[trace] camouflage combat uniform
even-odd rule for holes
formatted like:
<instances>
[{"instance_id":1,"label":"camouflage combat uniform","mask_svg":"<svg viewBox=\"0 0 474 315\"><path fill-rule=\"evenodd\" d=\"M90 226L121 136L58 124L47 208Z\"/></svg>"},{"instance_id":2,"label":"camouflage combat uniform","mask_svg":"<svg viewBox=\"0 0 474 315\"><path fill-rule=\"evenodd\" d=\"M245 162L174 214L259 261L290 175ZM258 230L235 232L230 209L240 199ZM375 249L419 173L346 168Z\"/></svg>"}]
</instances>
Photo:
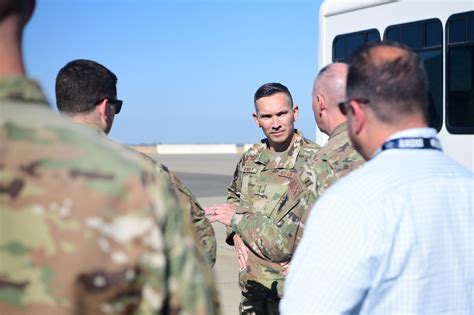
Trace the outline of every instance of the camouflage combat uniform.
<instances>
[{"instance_id":1,"label":"camouflage combat uniform","mask_svg":"<svg viewBox=\"0 0 474 315\"><path fill-rule=\"evenodd\" d=\"M352 145L348 135L346 123L342 123L333 130L327 142L312 159L310 163L305 164L299 174L302 181L315 183L309 186L309 191L307 190L304 194L311 192L310 196L301 196L307 199L309 203L314 204L321 194L331 185L340 178L346 175L351 171L361 166L365 161L363 157L356 151ZM302 222L306 222L308 216L310 212L309 210ZM303 229L299 229L299 234L303 234Z\"/></svg>"},{"instance_id":2,"label":"camouflage combat uniform","mask_svg":"<svg viewBox=\"0 0 474 315\"><path fill-rule=\"evenodd\" d=\"M313 193L314 202L322 193L325 190L338 179L346 175L354 169L362 165L365 161L361 155L354 149L349 138L347 130L347 124L343 123L336 127L331 134L327 142L312 159L311 163L306 164L300 175L303 181L308 177L316 184L309 187Z\"/></svg>"},{"instance_id":3,"label":"camouflage combat uniform","mask_svg":"<svg viewBox=\"0 0 474 315\"><path fill-rule=\"evenodd\" d=\"M301 219L312 205L300 197L307 188L307 184L301 182L297 174L303 166L320 147L302 136L298 131L296 141L286 151L279 154L269 151L266 139L256 144L244 154L236 168L233 180L228 190L228 197L227 201L236 205L236 210L231 223L231 230L239 235L249 248L248 267L240 273L239 278L243 297L240 306L241 314L254 313L261 314L278 312L278 304L282 295L285 267L280 263L288 263L295 249L296 239ZM228 244L233 244L231 232L227 239Z\"/></svg>"},{"instance_id":4,"label":"camouflage combat uniform","mask_svg":"<svg viewBox=\"0 0 474 315\"><path fill-rule=\"evenodd\" d=\"M132 152L114 144L85 127L75 125L51 111L37 85L21 77L0 78L0 314L154 314L159 313L214 314L219 312L212 273L195 246L190 226L183 222L183 213L162 175L157 174L152 164Z\"/></svg>"},{"instance_id":5,"label":"camouflage combat uniform","mask_svg":"<svg viewBox=\"0 0 474 315\"><path fill-rule=\"evenodd\" d=\"M177 196L180 204L186 214L190 214L190 217L197 242L201 245L201 249L203 253L208 259L211 266L214 266L216 259L216 247L217 247L214 229L209 221L205 216L205 212L189 189L184 185L176 175L163 164L157 163L159 169L169 181Z\"/></svg>"}]
</instances>

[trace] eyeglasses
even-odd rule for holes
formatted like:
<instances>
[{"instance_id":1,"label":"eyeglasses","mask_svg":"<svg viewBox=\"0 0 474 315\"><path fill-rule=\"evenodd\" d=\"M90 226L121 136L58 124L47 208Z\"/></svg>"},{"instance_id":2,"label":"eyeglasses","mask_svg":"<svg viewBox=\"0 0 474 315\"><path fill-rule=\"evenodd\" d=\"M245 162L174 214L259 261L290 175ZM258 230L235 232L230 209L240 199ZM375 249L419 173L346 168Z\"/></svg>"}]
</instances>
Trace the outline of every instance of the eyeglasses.
<instances>
[{"instance_id":1,"label":"eyeglasses","mask_svg":"<svg viewBox=\"0 0 474 315\"><path fill-rule=\"evenodd\" d=\"M96 102L96 106L100 104L104 99L107 99L107 102L114 107L115 113L116 114L118 114L121 110L121 109L123 102L122 100L115 100L107 98L104 98Z\"/></svg>"},{"instance_id":2,"label":"eyeglasses","mask_svg":"<svg viewBox=\"0 0 474 315\"><path fill-rule=\"evenodd\" d=\"M338 102L338 107L341 113L345 116L347 115L347 112L348 106L352 100L362 104L366 104L370 103L370 100L366 99L362 99L352 98L339 103Z\"/></svg>"},{"instance_id":3,"label":"eyeglasses","mask_svg":"<svg viewBox=\"0 0 474 315\"><path fill-rule=\"evenodd\" d=\"M115 114L119 114L119 113L121 110L123 102L122 100L115 100L107 99L109 104L110 104L114 107L115 111Z\"/></svg>"}]
</instances>

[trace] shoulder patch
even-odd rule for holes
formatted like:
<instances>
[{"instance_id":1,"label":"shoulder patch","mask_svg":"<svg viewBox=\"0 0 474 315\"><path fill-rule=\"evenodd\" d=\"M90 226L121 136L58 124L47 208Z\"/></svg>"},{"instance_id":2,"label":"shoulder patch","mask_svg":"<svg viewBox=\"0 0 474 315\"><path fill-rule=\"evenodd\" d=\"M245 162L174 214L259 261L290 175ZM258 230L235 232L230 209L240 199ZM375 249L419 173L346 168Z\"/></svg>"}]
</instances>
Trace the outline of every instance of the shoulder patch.
<instances>
[{"instance_id":1,"label":"shoulder patch","mask_svg":"<svg viewBox=\"0 0 474 315\"><path fill-rule=\"evenodd\" d=\"M293 176L290 181L288 188L288 190L292 199L297 199L297 198L303 191L303 184L302 184L300 179L299 176Z\"/></svg>"}]
</instances>

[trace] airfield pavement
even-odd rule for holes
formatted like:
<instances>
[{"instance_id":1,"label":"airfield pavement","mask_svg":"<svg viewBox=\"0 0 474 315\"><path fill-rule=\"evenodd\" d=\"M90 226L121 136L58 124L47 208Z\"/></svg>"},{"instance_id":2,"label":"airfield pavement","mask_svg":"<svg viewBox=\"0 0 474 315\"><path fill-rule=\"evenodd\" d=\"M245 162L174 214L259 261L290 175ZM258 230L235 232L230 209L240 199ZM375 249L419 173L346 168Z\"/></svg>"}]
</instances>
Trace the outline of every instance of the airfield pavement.
<instances>
[{"instance_id":1,"label":"airfield pavement","mask_svg":"<svg viewBox=\"0 0 474 315\"><path fill-rule=\"evenodd\" d=\"M171 169L193 193L203 207L225 202L226 196L226 190L231 181L234 170L240 158L239 154L199 154L191 155L187 154L161 155L154 155L151 156ZM225 243L225 227L219 223L214 223L213 226L216 234L217 242L217 260L214 268L220 299L222 315L233 315L238 314L238 306L240 299L240 291L238 285L238 276L239 268L235 252L233 248Z\"/></svg>"}]
</instances>

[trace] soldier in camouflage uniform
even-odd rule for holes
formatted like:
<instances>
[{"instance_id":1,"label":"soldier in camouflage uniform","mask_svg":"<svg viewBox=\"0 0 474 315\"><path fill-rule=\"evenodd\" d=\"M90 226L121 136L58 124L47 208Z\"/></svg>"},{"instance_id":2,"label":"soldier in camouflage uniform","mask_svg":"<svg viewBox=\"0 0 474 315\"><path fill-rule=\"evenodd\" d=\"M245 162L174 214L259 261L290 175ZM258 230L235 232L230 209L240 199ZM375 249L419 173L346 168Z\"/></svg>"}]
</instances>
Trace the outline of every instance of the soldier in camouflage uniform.
<instances>
[{"instance_id":1,"label":"soldier in camouflage uniform","mask_svg":"<svg viewBox=\"0 0 474 315\"><path fill-rule=\"evenodd\" d=\"M312 159L311 163L306 164L300 175L302 181L310 181L315 184L310 185L311 196L308 195L309 203L314 203L325 190L336 181L364 163L364 159L354 148L349 138L347 130L346 118L339 110L338 104L345 99L346 80L348 69L347 64L341 63L333 63L322 68L315 80L313 88L313 110L316 122L321 131L329 136L328 141Z\"/></svg>"},{"instance_id":2,"label":"soldier in camouflage uniform","mask_svg":"<svg viewBox=\"0 0 474 315\"><path fill-rule=\"evenodd\" d=\"M218 310L212 273L194 244L190 227L184 223L182 210L162 175L156 173L154 167L136 154L110 142L89 129L76 125L52 112L37 84L25 78L19 46L22 30L33 10L34 0L0 0L0 31L3 47L0 53L0 305L0 314L158 314L162 313L205 314L217 314Z\"/></svg>"},{"instance_id":3,"label":"soldier in camouflage uniform","mask_svg":"<svg viewBox=\"0 0 474 315\"><path fill-rule=\"evenodd\" d=\"M117 77L108 69L99 63L89 60L75 60L68 63L60 70L56 79L56 98L59 111L70 116L73 121L90 126L95 129L101 134L108 134L111 129L115 115L119 113L122 106L122 101L116 99L116 87ZM151 161L159 172L163 173L164 177L168 180L177 196L181 206L185 211L187 220L192 222L198 243L213 267L216 259L216 241L213 227L205 216L204 211L188 188L180 181L176 175L165 166L158 163L151 158L143 154L144 158Z\"/></svg>"},{"instance_id":4,"label":"soldier in camouflage uniform","mask_svg":"<svg viewBox=\"0 0 474 315\"><path fill-rule=\"evenodd\" d=\"M277 82L264 85L257 90L254 99L256 111L253 115L257 124L267 137L255 145L245 153L236 168L232 182L228 190L227 204L216 205L205 209L211 221L219 221L231 227L227 240L228 244L236 246L241 271L239 276L242 298L239 309L241 314L278 314L278 304L282 295L286 269L297 244L297 233L302 223L301 220L310 207L307 199L301 198L309 183L302 182L297 174L317 151L319 146L304 138L302 134L294 129L294 122L297 118L298 108L293 106L291 95L287 88ZM242 239L245 246L240 245Z\"/></svg>"}]
</instances>

